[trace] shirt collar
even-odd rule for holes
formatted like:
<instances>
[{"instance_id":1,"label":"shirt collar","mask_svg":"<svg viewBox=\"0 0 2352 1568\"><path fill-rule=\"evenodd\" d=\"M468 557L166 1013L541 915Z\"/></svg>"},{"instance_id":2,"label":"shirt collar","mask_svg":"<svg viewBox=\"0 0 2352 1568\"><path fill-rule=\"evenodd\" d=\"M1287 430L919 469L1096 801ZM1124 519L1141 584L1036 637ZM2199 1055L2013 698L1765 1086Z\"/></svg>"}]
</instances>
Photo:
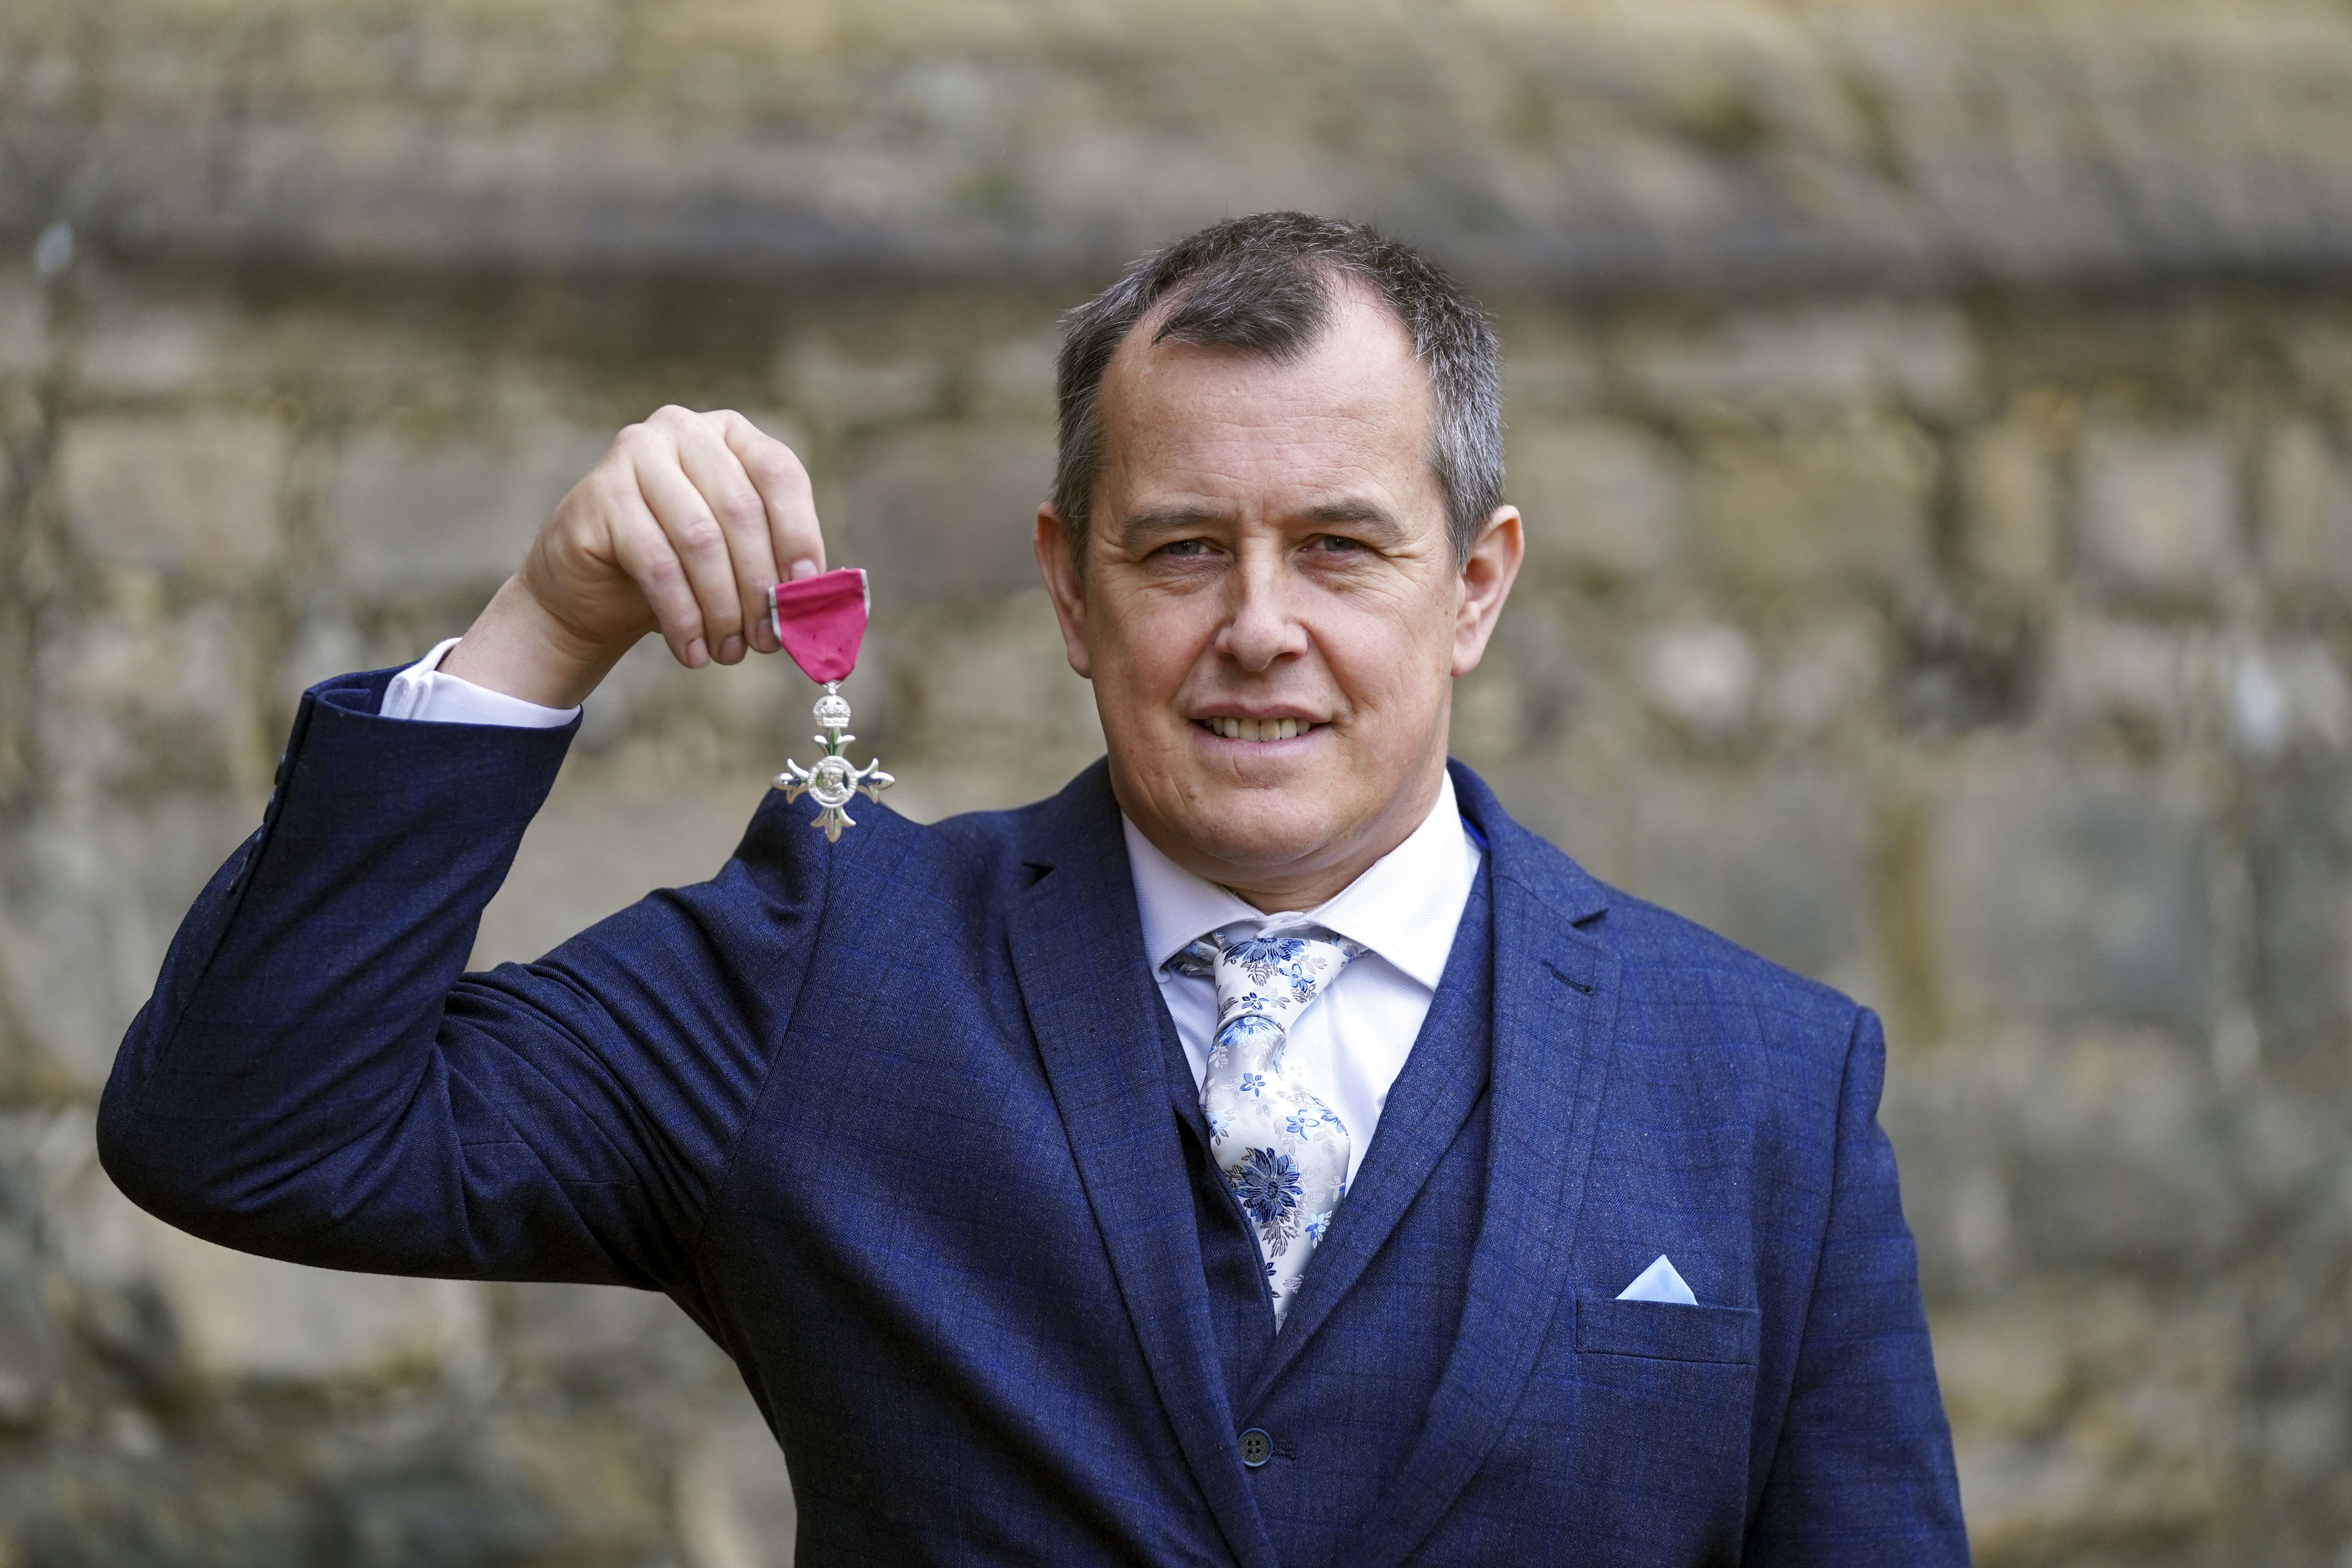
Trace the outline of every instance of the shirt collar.
<instances>
[{"instance_id":1,"label":"shirt collar","mask_svg":"<svg viewBox=\"0 0 2352 1568\"><path fill-rule=\"evenodd\" d=\"M1334 897L1312 910L1268 916L1228 890L1180 867L1157 848L1121 814L1148 959L1156 969L1203 933L1241 922L1255 931L1302 924L1319 924L1360 943L1433 992L1440 981L1481 855L1461 817L1450 775L1442 775L1440 794L1427 817L1413 833Z\"/></svg>"}]
</instances>

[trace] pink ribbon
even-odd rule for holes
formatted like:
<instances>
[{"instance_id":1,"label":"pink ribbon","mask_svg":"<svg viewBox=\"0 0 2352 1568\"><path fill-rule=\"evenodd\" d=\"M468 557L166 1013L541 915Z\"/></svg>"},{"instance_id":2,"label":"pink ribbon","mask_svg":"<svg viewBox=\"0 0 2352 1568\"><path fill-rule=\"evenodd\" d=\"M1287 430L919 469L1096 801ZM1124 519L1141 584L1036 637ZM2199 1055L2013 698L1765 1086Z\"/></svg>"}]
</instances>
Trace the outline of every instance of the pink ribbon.
<instances>
[{"instance_id":1,"label":"pink ribbon","mask_svg":"<svg viewBox=\"0 0 2352 1568\"><path fill-rule=\"evenodd\" d=\"M864 569L844 568L775 585L772 590L772 622L781 646L813 680L826 684L845 679L854 668L868 616L870 595Z\"/></svg>"}]
</instances>

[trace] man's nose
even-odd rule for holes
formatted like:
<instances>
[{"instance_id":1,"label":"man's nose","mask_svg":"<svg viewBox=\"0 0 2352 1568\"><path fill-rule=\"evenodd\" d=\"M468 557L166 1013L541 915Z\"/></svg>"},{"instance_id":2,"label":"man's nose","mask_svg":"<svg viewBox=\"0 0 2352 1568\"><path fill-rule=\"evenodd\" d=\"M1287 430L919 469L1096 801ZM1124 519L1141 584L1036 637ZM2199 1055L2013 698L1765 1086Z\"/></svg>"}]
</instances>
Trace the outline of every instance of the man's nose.
<instances>
[{"instance_id":1,"label":"man's nose","mask_svg":"<svg viewBox=\"0 0 2352 1568\"><path fill-rule=\"evenodd\" d=\"M1263 672L1283 658L1305 652L1307 633L1297 618L1293 595L1296 586L1276 551L1245 552L1237 563L1232 580L1233 603L1218 638L1218 651L1253 673Z\"/></svg>"}]
</instances>

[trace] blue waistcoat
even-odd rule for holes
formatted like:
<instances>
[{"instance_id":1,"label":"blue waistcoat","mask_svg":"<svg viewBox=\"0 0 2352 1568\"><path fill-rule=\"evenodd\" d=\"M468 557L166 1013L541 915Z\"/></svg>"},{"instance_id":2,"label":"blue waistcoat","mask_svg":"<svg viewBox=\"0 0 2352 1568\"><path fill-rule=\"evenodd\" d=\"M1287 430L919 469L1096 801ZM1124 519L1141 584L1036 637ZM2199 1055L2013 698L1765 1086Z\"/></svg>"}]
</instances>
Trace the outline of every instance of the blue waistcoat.
<instances>
[{"instance_id":1,"label":"blue waistcoat","mask_svg":"<svg viewBox=\"0 0 2352 1568\"><path fill-rule=\"evenodd\" d=\"M1488 871L1481 866L1429 1014L1390 1095L1356 1179L1309 1265L1300 1294L1277 1338L1255 1237L1206 1152L1209 1142L1192 1077L1172 1024L1160 1013L1177 1124L1181 1128L1228 1399L1237 1422L1270 1435L1275 1456L1261 1470L1255 1495L1280 1562L1297 1568L1332 1563L1349 1521L1364 1517L1408 1455L1444 1368L1433 1359L1390 1353L1391 1321L1381 1304L1408 1298L1435 1334L1449 1339L1460 1321L1483 1205L1488 1129L1484 1110L1492 999Z\"/></svg>"}]
</instances>

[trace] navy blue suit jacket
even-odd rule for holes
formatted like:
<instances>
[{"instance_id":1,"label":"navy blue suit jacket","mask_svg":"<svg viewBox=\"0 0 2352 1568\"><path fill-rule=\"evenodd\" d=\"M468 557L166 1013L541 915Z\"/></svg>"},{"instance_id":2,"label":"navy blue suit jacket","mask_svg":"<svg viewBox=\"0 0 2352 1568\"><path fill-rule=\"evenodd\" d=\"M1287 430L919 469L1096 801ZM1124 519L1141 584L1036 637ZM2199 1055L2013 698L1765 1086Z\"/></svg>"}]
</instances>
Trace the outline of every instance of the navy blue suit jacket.
<instances>
[{"instance_id":1,"label":"navy blue suit jacket","mask_svg":"<svg viewBox=\"0 0 2352 1568\"><path fill-rule=\"evenodd\" d=\"M1875 1121L1885 1049L1868 1011L1597 881L1509 819L1471 773L1454 768L1458 798L1491 851L1440 998L1284 1331L1239 1361L1229 1304L1168 1017L1146 963L1116 806L1099 765L1038 805L919 826L875 806L834 847L773 796L714 880L656 893L530 964L462 973L481 911L553 779L570 734L381 720L384 672L327 682L304 699L266 820L198 898L119 1058L101 1108L101 1154L121 1189L162 1217L229 1246L313 1265L392 1273L604 1282L667 1290L735 1357L792 1468L805 1563L1956 1563L1967 1561L1949 1452L1890 1149ZM1699 1306L1613 1299L1660 1252L1670 1254ZM1245 1468L1236 1432L1272 1433L1274 1458Z\"/></svg>"}]
</instances>

